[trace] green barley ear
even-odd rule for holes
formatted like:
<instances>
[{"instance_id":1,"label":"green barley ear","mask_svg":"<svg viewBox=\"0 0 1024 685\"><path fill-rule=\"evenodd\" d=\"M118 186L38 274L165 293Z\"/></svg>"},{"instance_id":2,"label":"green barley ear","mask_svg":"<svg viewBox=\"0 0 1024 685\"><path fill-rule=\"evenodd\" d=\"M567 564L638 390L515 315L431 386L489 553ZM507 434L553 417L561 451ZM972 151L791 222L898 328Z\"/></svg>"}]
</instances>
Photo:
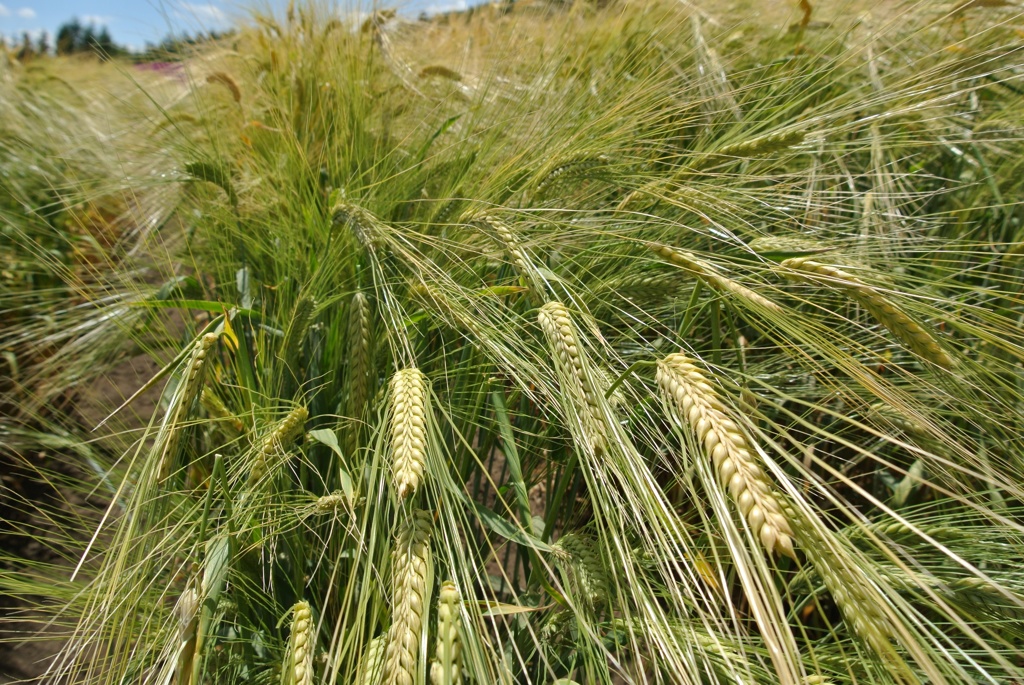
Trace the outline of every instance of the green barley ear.
<instances>
[{"instance_id":1,"label":"green barley ear","mask_svg":"<svg viewBox=\"0 0 1024 685\"><path fill-rule=\"evenodd\" d=\"M256 482L266 474L272 457L286 451L290 445L303 431L304 425L308 417L308 410L303 406L297 406L290 411L286 417L279 422L260 440L250 476L250 482Z\"/></svg>"},{"instance_id":2,"label":"green barley ear","mask_svg":"<svg viewBox=\"0 0 1024 685\"><path fill-rule=\"evenodd\" d=\"M955 362L927 330L881 293L846 271L831 265L819 263L806 258L790 258L780 264L791 271L791 276L808 282L835 287L863 306L887 329L908 348L921 357L945 369L951 369Z\"/></svg>"},{"instance_id":3,"label":"green barley ear","mask_svg":"<svg viewBox=\"0 0 1024 685\"><path fill-rule=\"evenodd\" d=\"M747 159L766 156L800 144L805 140L806 133L801 131L782 131L762 135L744 141L728 144L706 155L699 157L681 170L681 172L698 171L715 164L727 161L731 158L743 158Z\"/></svg>"},{"instance_id":4,"label":"green barley ear","mask_svg":"<svg viewBox=\"0 0 1024 685\"><path fill-rule=\"evenodd\" d=\"M206 79L207 83L215 84L219 84L225 87L230 93L233 99L236 103L240 103L242 95L240 87L234 78L227 73L222 71L211 73Z\"/></svg>"},{"instance_id":5,"label":"green barley ear","mask_svg":"<svg viewBox=\"0 0 1024 685\"><path fill-rule=\"evenodd\" d=\"M393 483L399 498L405 499L415 493L424 478L426 459L426 396L427 382L425 377L415 366L397 371L391 382L391 440Z\"/></svg>"},{"instance_id":6,"label":"green barley ear","mask_svg":"<svg viewBox=\"0 0 1024 685\"><path fill-rule=\"evenodd\" d=\"M308 331L315 303L313 299L308 297L301 297L295 306L280 349L280 357L291 377L286 380L290 383L301 379L302 361L302 344Z\"/></svg>"},{"instance_id":7,"label":"green barley ear","mask_svg":"<svg viewBox=\"0 0 1024 685\"><path fill-rule=\"evenodd\" d=\"M566 557L564 565L567 571L569 591L572 596L583 600L585 606L592 611L606 603L609 598L609 580L603 566L597 545L597 541L590 536L571 533L562 536L552 548Z\"/></svg>"},{"instance_id":8,"label":"green barley ear","mask_svg":"<svg viewBox=\"0 0 1024 685\"><path fill-rule=\"evenodd\" d=\"M335 203L331 211L333 224L347 227L366 250L372 252L379 242L383 224L370 212L349 202L340 201Z\"/></svg>"},{"instance_id":9,"label":"green barley ear","mask_svg":"<svg viewBox=\"0 0 1024 685\"><path fill-rule=\"evenodd\" d=\"M609 156L602 154L582 154L567 159L557 160L543 172L541 179L536 185L534 196L537 200L545 197L550 190L575 178L595 176L597 171L608 165L610 161Z\"/></svg>"},{"instance_id":10,"label":"green barley ear","mask_svg":"<svg viewBox=\"0 0 1024 685\"><path fill-rule=\"evenodd\" d=\"M290 655L290 669L286 672L290 678L289 685L313 685L313 654L315 647L315 628L313 624L311 611L308 602L300 601L291 608L292 618L289 647Z\"/></svg>"},{"instance_id":11,"label":"green barley ear","mask_svg":"<svg viewBox=\"0 0 1024 685\"><path fill-rule=\"evenodd\" d=\"M437 603L438 618L435 660L431 665L430 676L431 685L456 685L462 682L460 633L461 627L461 598L453 581L445 581L441 586Z\"/></svg>"},{"instance_id":12,"label":"green barley ear","mask_svg":"<svg viewBox=\"0 0 1024 685\"><path fill-rule=\"evenodd\" d=\"M178 621L179 654L176 669L175 683L179 685L188 685L191 681L194 660L196 652L197 636L200 603L198 594L194 588L189 587L180 596L174 610L175 615Z\"/></svg>"},{"instance_id":13,"label":"green barley ear","mask_svg":"<svg viewBox=\"0 0 1024 685\"><path fill-rule=\"evenodd\" d=\"M371 640L364 653L360 663L360 675L357 681L359 685L380 685L383 678L386 652L388 643L387 636L380 636Z\"/></svg>"},{"instance_id":14,"label":"green barley ear","mask_svg":"<svg viewBox=\"0 0 1024 685\"><path fill-rule=\"evenodd\" d=\"M756 460L743 432L730 416L730 412L696 365L682 353L673 353L658 362L657 381L667 405L680 423L688 426L711 459L721 487L728 490L741 514L746 518L751 530L766 550L795 558L792 528L773 485Z\"/></svg>"},{"instance_id":15,"label":"green barley ear","mask_svg":"<svg viewBox=\"0 0 1024 685\"><path fill-rule=\"evenodd\" d=\"M836 555L830 552L827 544L811 533L809 526L801 529L801 546L839 608L851 632L859 637L878 655L890 661L896 656L891 640L894 634L890 620L879 608L879 592L871 588L863 574L857 570L851 571L845 568Z\"/></svg>"},{"instance_id":16,"label":"green barley ear","mask_svg":"<svg viewBox=\"0 0 1024 685\"><path fill-rule=\"evenodd\" d=\"M220 336L208 332L196 342L190 355L183 367L181 379L170 400L169 406L161 425L154 443L153 452L159 460L160 468L159 479L164 481L171 473L184 423L188 418L192 407L203 386L206 355Z\"/></svg>"},{"instance_id":17,"label":"green barley ear","mask_svg":"<svg viewBox=\"0 0 1024 685\"><path fill-rule=\"evenodd\" d=\"M211 387L204 387L200 395L200 403L207 413L208 417L229 428L231 433L238 435L244 432L244 424L227 406L217 393Z\"/></svg>"},{"instance_id":18,"label":"green barley ear","mask_svg":"<svg viewBox=\"0 0 1024 685\"><path fill-rule=\"evenodd\" d=\"M538 322L545 335L550 350L563 382L569 385L562 390L576 399L579 406L594 448L600 450L606 443L606 429L600 406L599 392L585 366L583 357L580 350L581 344L575 325L566 307L558 301L552 301L542 306L538 313Z\"/></svg>"},{"instance_id":19,"label":"green barley ear","mask_svg":"<svg viewBox=\"0 0 1024 685\"><path fill-rule=\"evenodd\" d=\"M429 541L432 525L432 517L429 512L420 510L415 512L402 524L393 552L392 564L393 612L385 659L385 670L386 682L398 685L412 685L417 682L418 662L422 629L426 618L426 596L431 569L431 556Z\"/></svg>"},{"instance_id":20,"label":"green barley ear","mask_svg":"<svg viewBox=\"0 0 1024 685\"><path fill-rule=\"evenodd\" d=\"M347 334L348 364L348 391L345 414L351 421L345 434L345 454L351 458L359 447L359 435L371 390L372 332L372 323L370 306L367 296L361 292L356 292L353 296L350 304Z\"/></svg>"},{"instance_id":21,"label":"green barley ear","mask_svg":"<svg viewBox=\"0 0 1024 685\"><path fill-rule=\"evenodd\" d=\"M506 253L520 277L530 286L532 297L539 297L545 290L544 285L532 263L529 253L521 244L518 237L512 227L491 213L485 212L477 212L464 218L459 222L469 224L483 228L491 234L504 245Z\"/></svg>"},{"instance_id":22,"label":"green barley ear","mask_svg":"<svg viewBox=\"0 0 1024 685\"><path fill-rule=\"evenodd\" d=\"M691 273L713 289L730 294L747 303L780 314L785 312L783 307L719 272L717 267L699 258L691 253L675 249L668 246L656 243L649 243L648 247L658 255L671 263L681 267Z\"/></svg>"}]
</instances>

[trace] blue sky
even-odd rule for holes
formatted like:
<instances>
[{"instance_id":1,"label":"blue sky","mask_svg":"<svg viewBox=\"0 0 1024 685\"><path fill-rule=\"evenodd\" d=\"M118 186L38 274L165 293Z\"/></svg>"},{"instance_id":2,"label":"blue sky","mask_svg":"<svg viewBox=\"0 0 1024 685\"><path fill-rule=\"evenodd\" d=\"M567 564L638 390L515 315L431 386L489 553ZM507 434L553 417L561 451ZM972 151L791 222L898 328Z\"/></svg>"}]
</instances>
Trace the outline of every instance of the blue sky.
<instances>
[{"instance_id":1,"label":"blue sky","mask_svg":"<svg viewBox=\"0 0 1024 685\"><path fill-rule=\"evenodd\" d=\"M25 30L35 37L42 31L48 31L52 37L59 25L76 16L84 23L107 27L115 41L140 50L147 41L155 43L172 31L194 33L200 30L223 29L231 25L232 17L244 16L247 7L273 8L279 15L287 4L287 0L0 0L0 34L7 37L18 36ZM431 12L465 8L468 0L406 0L402 2L393 1L385 4L400 5L413 15L424 9Z\"/></svg>"}]
</instances>

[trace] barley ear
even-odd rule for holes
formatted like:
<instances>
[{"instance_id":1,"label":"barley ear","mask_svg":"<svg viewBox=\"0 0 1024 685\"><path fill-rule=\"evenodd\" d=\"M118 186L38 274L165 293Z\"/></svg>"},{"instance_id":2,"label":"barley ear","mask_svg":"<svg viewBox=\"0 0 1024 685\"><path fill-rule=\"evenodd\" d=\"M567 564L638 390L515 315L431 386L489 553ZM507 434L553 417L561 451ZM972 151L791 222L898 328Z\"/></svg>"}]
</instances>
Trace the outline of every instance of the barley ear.
<instances>
[{"instance_id":1,"label":"barley ear","mask_svg":"<svg viewBox=\"0 0 1024 685\"><path fill-rule=\"evenodd\" d=\"M360 674L357 681L358 685L380 685L383 677L386 651L388 642L386 636L380 636L373 639L366 648L360 663Z\"/></svg>"},{"instance_id":2,"label":"barley ear","mask_svg":"<svg viewBox=\"0 0 1024 685\"><path fill-rule=\"evenodd\" d=\"M241 90L234 78L227 73L222 71L211 73L206 79L207 83L214 83L222 85L230 92L233 99L236 103L240 103L242 95Z\"/></svg>"},{"instance_id":3,"label":"barley ear","mask_svg":"<svg viewBox=\"0 0 1024 685\"><path fill-rule=\"evenodd\" d=\"M658 362L657 381L667 405L680 423L688 426L711 459L721 487L727 489L740 512L748 522L751 531L766 550L795 558L792 528L773 485L755 459L746 437L713 387L694 363L682 353L674 353Z\"/></svg>"},{"instance_id":4,"label":"barley ear","mask_svg":"<svg viewBox=\"0 0 1024 685\"><path fill-rule=\"evenodd\" d=\"M435 653L435 661L431 664L430 677L431 685L456 685L462 682L460 633L461 627L461 598L453 581L446 581L441 584L437 607L438 614L437 637Z\"/></svg>"},{"instance_id":5,"label":"barley ear","mask_svg":"<svg viewBox=\"0 0 1024 685\"><path fill-rule=\"evenodd\" d=\"M609 580L603 566L596 540L586 535L570 533L560 538L553 548L567 557L562 565L566 568L570 593L574 598L581 599L590 612L607 602L609 598Z\"/></svg>"},{"instance_id":6,"label":"barley ear","mask_svg":"<svg viewBox=\"0 0 1024 685\"><path fill-rule=\"evenodd\" d=\"M952 369L955 361L937 342L927 330L885 296L853 275L837 267L804 258L790 258L781 262L781 266L790 270L792 276L810 282L835 287L863 306L888 330L908 348L921 357L945 369Z\"/></svg>"},{"instance_id":7,"label":"barley ear","mask_svg":"<svg viewBox=\"0 0 1024 685\"><path fill-rule=\"evenodd\" d=\"M538 321L544 333L561 380L564 386L562 390L575 400L585 425L589 440L594 450L602 450L606 444L606 432L601 406L603 394L595 387L581 351L581 345L576 327L569 312L563 304L554 300L542 306L538 313Z\"/></svg>"},{"instance_id":8,"label":"barley ear","mask_svg":"<svg viewBox=\"0 0 1024 685\"><path fill-rule=\"evenodd\" d=\"M297 406L268 433L262 439L259 443L250 476L250 482L254 482L265 476L271 458L277 454L286 450L291 443L301 434L308 416L308 410L303 406Z\"/></svg>"},{"instance_id":9,"label":"barley ear","mask_svg":"<svg viewBox=\"0 0 1024 685\"><path fill-rule=\"evenodd\" d=\"M290 639L290 680L289 685L313 685L313 652L315 648L315 635L311 612L309 604L303 600L291 607L292 619Z\"/></svg>"},{"instance_id":10,"label":"barley ear","mask_svg":"<svg viewBox=\"0 0 1024 685\"><path fill-rule=\"evenodd\" d=\"M350 304L347 334L348 364L348 393L346 401L346 415L351 421L344 435L346 455L351 458L359 447L359 433L371 390L372 324L369 301L364 293L356 292L353 296Z\"/></svg>"},{"instance_id":11,"label":"barley ear","mask_svg":"<svg viewBox=\"0 0 1024 685\"><path fill-rule=\"evenodd\" d=\"M162 482L170 475L183 428L182 424L188 417L192 407L203 386L206 356L211 348L218 339L219 335L208 333L201 337L195 344L182 370L181 379L171 398L169 406L155 440L153 449L160 461L159 477Z\"/></svg>"},{"instance_id":12,"label":"barley ear","mask_svg":"<svg viewBox=\"0 0 1024 685\"><path fill-rule=\"evenodd\" d=\"M427 617L425 604L429 577L431 572L431 556L429 543L432 521L431 513L421 510L414 513L402 524L393 552L392 562L393 612L385 659L385 682L397 685L412 685L417 682L418 662L422 629Z\"/></svg>"},{"instance_id":13,"label":"barley ear","mask_svg":"<svg viewBox=\"0 0 1024 685\"><path fill-rule=\"evenodd\" d=\"M648 243L648 247L662 258L688 271L713 289L730 294L749 304L780 314L785 312L783 307L771 300L757 293L736 281L721 274L716 266L699 258L691 253L656 243Z\"/></svg>"},{"instance_id":14,"label":"barley ear","mask_svg":"<svg viewBox=\"0 0 1024 685\"><path fill-rule=\"evenodd\" d=\"M194 658L196 653L197 635L200 602L198 594L194 588L190 587L184 591L179 598L174 611L178 624L179 653L176 669L176 676L174 682L178 685L187 685L191 682Z\"/></svg>"},{"instance_id":15,"label":"barley ear","mask_svg":"<svg viewBox=\"0 0 1024 685\"><path fill-rule=\"evenodd\" d=\"M405 499L415 493L424 478L426 463L426 394L427 382L425 377L415 366L397 371L391 381L391 443L393 484L400 499Z\"/></svg>"},{"instance_id":16,"label":"barley ear","mask_svg":"<svg viewBox=\"0 0 1024 685\"><path fill-rule=\"evenodd\" d=\"M295 379L299 378L302 366L301 362L302 350L302 344L307 334L315 302L310 297L302 297L296 304L282 344L280 356L286 367Z\"/></svg>"}]
</instances>

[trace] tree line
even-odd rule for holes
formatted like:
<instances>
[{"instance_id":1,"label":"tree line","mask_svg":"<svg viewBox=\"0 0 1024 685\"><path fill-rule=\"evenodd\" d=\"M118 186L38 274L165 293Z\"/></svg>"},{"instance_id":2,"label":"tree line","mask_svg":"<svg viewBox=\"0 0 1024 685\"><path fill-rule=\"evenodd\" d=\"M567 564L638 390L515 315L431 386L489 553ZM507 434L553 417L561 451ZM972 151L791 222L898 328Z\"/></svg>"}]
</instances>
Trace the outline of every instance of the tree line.
<instances>
[{"instance_id":1,"label":"tree line","mask_svg":"<svg viewBox=\"0 0 1024 685\"><path fill-rule=\"evenodd\" d=\"M195 34L168 35L158 44L147 42L143 52L134 52L129 48L114 41L107 27L83 24L77 17L59 26L53 44L49 32L43 32L34 41L28 32L23 32L21 40L12 47L13 56L22 62L37 57L52 55L64 56L79 55L93 55L102 60L129 56L136 61L147 61L173 59L176 55L186 52L190 46L227 37L231 32L208 31Z\"/></svg>"}]
</instances>

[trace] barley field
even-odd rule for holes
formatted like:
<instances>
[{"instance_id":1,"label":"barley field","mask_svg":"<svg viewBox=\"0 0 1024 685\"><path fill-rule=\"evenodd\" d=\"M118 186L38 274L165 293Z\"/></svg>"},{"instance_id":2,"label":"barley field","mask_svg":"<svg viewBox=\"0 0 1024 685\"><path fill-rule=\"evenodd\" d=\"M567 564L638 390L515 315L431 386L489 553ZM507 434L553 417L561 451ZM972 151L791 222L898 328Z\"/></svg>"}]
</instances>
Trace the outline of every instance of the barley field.
<instances>
[{"instance_id":1,"label":"barley field","mask_svg":"<svg viewBox=\"0 0 1024 685\"><path fill-rule=\"evenodd\" d=\"M279 16L255 10L233 31L162 64L60 57L0 61L0 683L178 685L735 684L831 685L1024 684L1024 10L1003 0L749 3L745 0L515 1L413 20L391 10L296 2Z\"/></svg>"}]
</instances>

